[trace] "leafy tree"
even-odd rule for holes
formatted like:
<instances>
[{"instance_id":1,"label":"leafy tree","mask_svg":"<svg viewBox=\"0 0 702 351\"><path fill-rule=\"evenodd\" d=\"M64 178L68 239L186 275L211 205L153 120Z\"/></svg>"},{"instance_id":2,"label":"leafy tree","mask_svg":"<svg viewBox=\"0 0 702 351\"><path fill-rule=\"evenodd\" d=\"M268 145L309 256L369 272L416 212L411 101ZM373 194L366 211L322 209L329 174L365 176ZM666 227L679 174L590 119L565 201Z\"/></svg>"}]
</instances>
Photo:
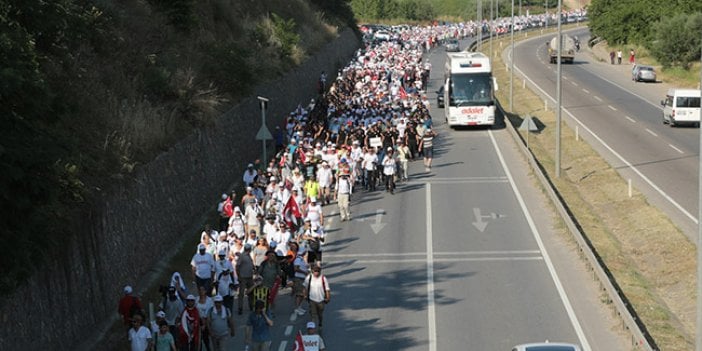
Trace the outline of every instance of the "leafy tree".
<instances>
[{"instance_id":1,"label":"leafy tree","mask_svg":"<svg viewBox=\"0 0 702 351\"><path fill-rule=\"evenodd\" d=\"M651 52L654 56L664 67L668 67L678 65L688 70L691 62L700 59L702 24L702 13L681 13L672 17L665 17L653 26L654 37L650 44Z\"/></svg>"}]
</instances>

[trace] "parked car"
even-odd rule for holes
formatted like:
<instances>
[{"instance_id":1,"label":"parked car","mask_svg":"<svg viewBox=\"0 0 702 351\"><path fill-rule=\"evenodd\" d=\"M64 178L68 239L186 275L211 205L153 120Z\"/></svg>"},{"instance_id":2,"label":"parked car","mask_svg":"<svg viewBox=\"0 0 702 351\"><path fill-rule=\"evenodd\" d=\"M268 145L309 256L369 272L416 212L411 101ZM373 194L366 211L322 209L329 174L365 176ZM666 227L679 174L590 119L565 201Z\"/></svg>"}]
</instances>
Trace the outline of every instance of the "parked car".
<instances>
[{"instance_id":1,"label":"parked car","mask_svg":"<svg viewBox=\"0 0 702 351\"><path fill-rule=\"evenodd\" d=\"M546 341L548 342L537 343L523 344L515 346L511 351L581 351L581 348L577 345L565 343L553 343Z\"/></svg>"},{"instance_id":2,"label":"parked car","mask_svg":"<svg viewBox=\"0 0 702 351\"><path fill-rule=\"evenodd\" d=\"M447 53L448 52L459 52L460 50L460 48L459 43L457 39L449 39L445 45Z\"/></svg>"},{"instance_id":3,"label":"parked car","mask_svg":"<svg viewBox=\"0 0 702 351\"><path fill-rule=\"evenodd\" d=\"M650 66L642 65L634 65L632 72L632 79L636 82L644 81L647 82L656 82L656 73L654 68Z\"/></svg>"},{"instance_id":4,"label":"parked car","mask_svg":"<svg viewBox=\"0 0 702 351\"><path fill-rule=\"evenodd\" d=\"M436 91L437 97L437 106L440 108L444 108L444 87L443 85Z\"/></svg>"}]
</instances>

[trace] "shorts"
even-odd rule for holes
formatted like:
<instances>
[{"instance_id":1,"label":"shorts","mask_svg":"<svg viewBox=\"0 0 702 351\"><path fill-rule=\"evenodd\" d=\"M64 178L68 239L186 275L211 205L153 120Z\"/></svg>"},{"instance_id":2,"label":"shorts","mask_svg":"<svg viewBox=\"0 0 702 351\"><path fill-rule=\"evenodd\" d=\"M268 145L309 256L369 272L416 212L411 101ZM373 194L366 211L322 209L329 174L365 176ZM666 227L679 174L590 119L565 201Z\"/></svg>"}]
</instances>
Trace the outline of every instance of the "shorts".
<instances>
[{"instance_id":1,"label":"shorts","mask_svg":"<svg viewBox=\"0 0 702 351\"><path fill-rule=\"evenodd\" d=\"M293 292L295 296L300 296L304 297L304 278L299 278L295 277L293 280Z\"/></svg>"},{"instance_id":2,"label":"shorts","mask_svg":"<svg viewBox=\"0 0 702 351\"><path fill-rule=\"evenodd\" d=\"M425 158L433 158L433 147L429 147L431 148L423 148L423 154Z\"/></svg>"}]
</instances>

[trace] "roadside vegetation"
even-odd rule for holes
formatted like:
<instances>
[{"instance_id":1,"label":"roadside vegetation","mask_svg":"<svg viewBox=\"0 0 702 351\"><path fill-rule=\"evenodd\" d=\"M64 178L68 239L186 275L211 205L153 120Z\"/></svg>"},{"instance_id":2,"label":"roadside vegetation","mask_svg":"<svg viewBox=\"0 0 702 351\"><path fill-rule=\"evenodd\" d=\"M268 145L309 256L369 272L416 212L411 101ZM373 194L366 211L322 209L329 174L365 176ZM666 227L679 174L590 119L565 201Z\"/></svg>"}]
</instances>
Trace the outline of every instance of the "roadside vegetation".
<instances>
[{"instance_id":1,"label":"roadside vegetation","mask_svg":"<svg viewBox=\"0 0 702 351\"><path fill-rule=\"evenodd\" d=\"M263 0L248 2L229 0L157 0L135 1L59 0L0 0L0 115L0 189L3 198L0 243L5 249L1 258L0 295L11 292L45 262L45 257L59 255L68 237L80 234L93 202L108 192L115 182L129 182L135 170L197 128L206 126L259 82L273 78L293 68L337 35L343 26L355 25L353 14L345 0Z\"/></svg>"},{"instance_id":2,"label":"roadside vegetation","mask_svg":"<svg viewBox=\"0 0 702 351\"><path fill-rule=\"evenodd\" d=\"M555 177L555 113L552 108L544 110L543 100L528 88L523 89L521 80L515 76L514 111L507 111L506 122L518 128L527 114L533 116L542 127L538 133L529 133L530 150L554 185L581 227L584 234L640 319L654 340L659 350L684 351L693 349L695 320L694 309L696 295L695 290L696 254L695 247L667 216L649 203L644 195L635 190L630 198L627 192L627 183L583 138L582 132L578 141L572 128L562 128L562 170L560 179ZM500 54L494 58L494 73L502 89L497 92L498 98L504 108L509 104L509 74ZM561 235L571 238L564 225ZM609 298L603 294L601 301L608 304ZM509 45L508 39L502 39L504 48ZM526 131L518 130L524 140Z\"/></svg>"},{"instance_id":3,"label":"roadside vegetation","mask_svg":"<svg viewBox=\"0 0 702 351\"><path fill-rule=\"evenodd\" d=\"M627 54L631 49L635 49L637 61L662 67L662 79L683 86L697 86L699 82L699 65L702 42L702 2L695 0L665 1L646 0L592 0L589 10L590 27L594 35L606 40L611 49L620 49Z\"/></svg>"},{"instance_id":4,"label":"roadside vegetation","mask_svg":"<svg viewBox=\"0 0 702 351\"><path fill-rule=\"evenodd\" d=\"M350 4L358 20L362 23L417 23L437 20L450 22L477 19L477 0L357 0L351 0ZM521 0L522 14L526 14L527 9L531 9L531 13L543 13L545 5L552 13L557 7L558 0ZM509 16L511 12L511 0L495 0L496 16L501 17ZM490 1L484 0L482 7L483 18L490 18ZM515 8L515 15L520 14ZM590 0L582 0L583 4Z\"/></svg>"}]
</instances>

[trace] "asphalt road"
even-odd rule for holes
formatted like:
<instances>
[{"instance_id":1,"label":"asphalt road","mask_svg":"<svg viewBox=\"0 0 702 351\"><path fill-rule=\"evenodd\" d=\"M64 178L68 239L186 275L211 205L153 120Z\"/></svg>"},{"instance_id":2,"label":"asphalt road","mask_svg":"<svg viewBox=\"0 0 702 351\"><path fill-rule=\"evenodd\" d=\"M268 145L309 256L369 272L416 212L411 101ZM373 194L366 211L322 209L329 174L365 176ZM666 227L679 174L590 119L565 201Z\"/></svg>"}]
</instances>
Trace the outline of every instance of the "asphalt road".
<instances>
[{"instance_id":1,"label":"asphalt road","mask_svg":"<svg viewBox=\"0 0 702 351\"><path fill-rule=\"evenodd\" d=\"M596 60L583 44L583 52L577 54L573 65L563 64L563 105L565 109L564 118L573 127L578 124L582 134L625 178L632 179L634 183L653 203L666 212L677 225L692 239L697 234L697 189L699 142L699 128L681 127L672 128L662 123L662 111L659 103L670 86L663 83L636 83L631 80L630 64L614 65ZM551 35L520 42L515 48L515 71L540 87L542 95L555 97L556 81L556 65L548 63L545 42L551 39ZM586 27L569 33L579 37L584 44L590 35ZM624 53L624 62L629 56ZM550 107L556 105L549 100Z\"/></svg>"},{"instance_id":2,"label":"asphalt road","mask_svg":"<svg viewBox=\"0 0 702 351\"><path fill-rule=\"evenodd\" d=\"M502 120L493 129L451 130L444 124L443 111L432 106L437 136L433 171L425 173L421 160L410 163L410 182L399 184L394 196L383 191L354 193L351 200L352 221L340 222L335 204L325 207L328 242L324 247L323 272L329 279L333 297L325 312L323 336L328 350L427 350L431 351L476 350L509 350L516 344L549 340L582 344L585 350L609 351L630 349L627 337L620 335L610 310L601 303L599 290L568 239L554 232L554 216L541 192L529 176L527 166L504 127ZM277 301L272 350L291 350L294 334L303 328L309 317L294 315L289 290L283 290ZM439 89L445 52L440 49L430 55L433 68L429 91ZM242 348L243 318L238 316L239 333L233 342L234 349Z\"/></svg>"}]
</instances>

